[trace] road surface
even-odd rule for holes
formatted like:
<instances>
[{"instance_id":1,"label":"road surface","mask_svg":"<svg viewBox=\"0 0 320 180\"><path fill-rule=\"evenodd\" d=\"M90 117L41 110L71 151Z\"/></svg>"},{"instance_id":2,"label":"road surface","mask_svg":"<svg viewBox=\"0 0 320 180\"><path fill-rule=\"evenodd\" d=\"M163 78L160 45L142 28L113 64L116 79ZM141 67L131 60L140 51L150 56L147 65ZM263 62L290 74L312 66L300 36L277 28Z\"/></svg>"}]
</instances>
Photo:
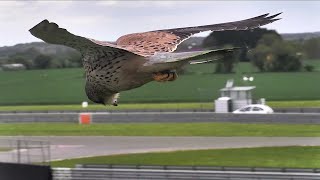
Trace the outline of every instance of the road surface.
<instances>
[{"instance_id":1,"label":"road surface","mask_svg":"<svg viewBox=\"0 0 320 180\"><path fill-rule=\"evenodd\" d=\"M50 142L50 153L48 157L46 149L40 149L36 147L30 150L26 150L23 143L20 144L21 161L42 161L42 155L46 155L47 161L50 155L50 160L56 160L94 156L134 153L181 150L202 149L240 148L247 147L280 146L292 146L296 145L301 146L320 146L320 137L142 137L110 136L87 136L82 137L78 136L62 136L40 137L0 137L0 147L8 146L11 142L15 148L16 146L16 140L21 139L31 141L46 141ZM4 152L0 152L0 161L5 162L10 162L17 161L17 151L15 150ZM27 146L38 145L40 144L35 142L33 143L29 142Z\"/></svg>"}]
</instances>

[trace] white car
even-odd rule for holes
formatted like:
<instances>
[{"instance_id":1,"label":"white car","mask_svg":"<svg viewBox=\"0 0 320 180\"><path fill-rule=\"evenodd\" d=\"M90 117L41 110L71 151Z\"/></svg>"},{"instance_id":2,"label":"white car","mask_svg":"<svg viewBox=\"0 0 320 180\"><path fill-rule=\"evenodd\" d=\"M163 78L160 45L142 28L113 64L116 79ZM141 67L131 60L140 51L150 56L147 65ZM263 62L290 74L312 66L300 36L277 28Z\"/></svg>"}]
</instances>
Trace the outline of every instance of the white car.
<instances>
[{"instance_id":1,"label":"white car","mask_svg":"<svg viewBox=\"0 0 320 180\"><path fill-rule=\"evenodd\" d=\"M252 105L248 105L234 111L233 112L233 113L240 114L270 114L274 112L273 109L266 105L258 104L250 104Z\"/></svg>"}]
</instances>

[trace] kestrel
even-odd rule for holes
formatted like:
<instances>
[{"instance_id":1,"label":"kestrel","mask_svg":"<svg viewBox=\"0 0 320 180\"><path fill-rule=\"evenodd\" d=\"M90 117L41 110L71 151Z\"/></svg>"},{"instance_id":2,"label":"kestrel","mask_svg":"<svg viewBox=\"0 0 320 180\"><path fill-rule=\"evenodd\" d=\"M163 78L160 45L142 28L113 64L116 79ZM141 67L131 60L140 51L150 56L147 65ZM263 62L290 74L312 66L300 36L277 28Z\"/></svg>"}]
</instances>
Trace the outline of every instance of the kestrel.
<instances>
[{"instance_id":1,"label":"kestrel","mask_svg":"<svg viewBox=\"0 0 320 180\"><path fill-rule=\"evenodd\" d=\"M235 50L236 48L221 49L201 51L185 52L174 53L179 44L193 35L201 32L208 31L241 30L250 30L271 23L280 19L274 18L280 14L270 15L266 14L248 19L238 21L209 25L159 30L125 35L120 37L114 43L96 40L75 35L60 27L57 24L44 20L29 30L35 37L39 38L48 43L64 45L78 50L82 55L83 64L86 74L86 79L85 92L89 99L96 103L117 105L117 101L120 92L136 88L152 81L164 82L176 80L177 76L177 70L187 64L205 63L211 61Z\"/></svg>"}]
</instances>

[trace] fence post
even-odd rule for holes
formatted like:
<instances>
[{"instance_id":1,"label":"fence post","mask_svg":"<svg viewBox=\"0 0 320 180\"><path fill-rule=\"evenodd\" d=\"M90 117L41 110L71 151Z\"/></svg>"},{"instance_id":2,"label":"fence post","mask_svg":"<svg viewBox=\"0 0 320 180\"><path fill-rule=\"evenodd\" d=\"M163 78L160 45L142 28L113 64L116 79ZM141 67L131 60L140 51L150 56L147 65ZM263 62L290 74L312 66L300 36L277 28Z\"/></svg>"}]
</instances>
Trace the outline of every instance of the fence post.
<instances>
[{"instance_id":1,"label":"fence post","mask_svg":"<svg viewBox=\"0 0 320 180\"><path fill-rule=\"evenodd\" d=\"M20 163L21 163L21 157L20 152L21 144L21 140L17 140L17 162Z\"/></svg>"}]
</instances>

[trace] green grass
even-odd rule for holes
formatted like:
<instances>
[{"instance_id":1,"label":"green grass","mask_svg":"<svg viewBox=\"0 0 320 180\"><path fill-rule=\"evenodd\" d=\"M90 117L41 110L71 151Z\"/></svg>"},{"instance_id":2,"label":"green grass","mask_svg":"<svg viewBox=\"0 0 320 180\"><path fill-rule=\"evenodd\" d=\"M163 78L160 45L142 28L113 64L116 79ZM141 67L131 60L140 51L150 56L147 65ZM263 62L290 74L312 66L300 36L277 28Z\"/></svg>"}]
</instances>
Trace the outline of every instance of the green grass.
<instances>
[{"instance_id":1,"label":"green grass","mask_svg":"<svg viewBox=\"0 0 320 180\"><path fill-rule=\"evenodd\" d=\"M272 101L265 103L268 105L273 108L290 108L288 107L295 108L304 108L308 107L310 108L315 107L319 108L320 106L320 100L311 100L309 101Z\"/></svg>"},{"instance_id":2,"label":"green grass","mask_svg":"<svg viewBox=\"0 0 320 180\"><path fill-rule=\"evenodd\" d=\"M93 157L50 162L52 166L59 167L73 167L77 164L130 164L134 165L138 164L145 165L179 165L186 166L190 165L197 166L225 166L248 167L271 167L306 168L320 168L320 146L308 147L290 146L292 147L274 147L252 148L227 149L205 150L199 150L167 152L132 154L105 156Z\"/></svg>"},{"instance_id":3,"label":"green grass","mask_svg":"<svg viewBox=\"0 0 320 180\"><path fill-rule=\"evenodd\" d=\"M307 60L303 61L303 64L306 65L310 65L314 66L314 71L320 71L320 63L319 59L310 59L312 60Z\"/></svg>"},{"instance_id":4,"label":"green grass","mask_svg":"<svg viewBox=\"0 0 320 180\"><path fill-rule=\"evenodd\" d=\"M211 109L214 107L213 103L141 103L139 104L121 104L118 106L107 106L95 104L91 104L86 108L82 108L80 104L76 105L30 105L10 106L0 106L0 111L48 111L69 110L118 110L147 109Z\"/></svg>"},{"instance_id":5,"label":"green grass","mask_svg":"<svg viewBox=\"0 0 320 180\"><path fill-rule=\"evenodd\" d=\"M103 110L107 111L112 110L149 110L154 109L159 110L159 109L163 110L186 109L202 109L207 110L209 109L214 110L214 103L210 102L203 102L201 103L150 103L128 104L121 104L117 107L113 106L106 106L94 104L90 104L87 108L82 108L80 104L76 105L24 105L12 106L14 105L8 106L0 106L0 112L3 111L64 111L71 110L75 111L86 110L90 111L91 110ZM308 108L306 107L313 108L311 107L320 108L320 100L310 100L308 101L267 101L267 105L273 108L286 108L290 107L301 108Z\"/></svg>"},{"instance_id":6,"label":"green grass","mask_svg":"<svg viewBox=\"0 0 320 180\"><path fill-rule=\"evenodd\" d=\"M0 94L1 94L0 99L1 104L10 104L14 105L19 104L63 104L67 102L71 102L79 104L85 99L84 86L83 69L58 69L56 70L38 70L22 71L0 72L0 87L1 85Z\"/></svg>"},{"instance_id":7,"label":"green grass","mask_svg":"<svg viewBox=\"0 0 320 180\"><path fill-rule=\"evenodd\" d=\"M193 72L199 72L179 76L177 80L173 82L163 83L152 82L139 88L121 93L120 103L132 103L187 102L212 102L219 97L219 89L225 86L226 81L231 78L235 79L235 85L253 85L258 87L254 91L254 97L259 98L266 98L267 101L290 100L320 100L320 85L319 80L320 72L274 73L256 73L253 67L247 63L240 63L236 68L237 72L233 74L213 74L210 71L212 64L202 65L196 65L188 67ZM84 89L85 80L83 76L83 68L77 69L32 70L28 71L4 72L0 72L0 105L17 105L70 104L79 104L83 101L88 100L85 94ZM242 79L242 75L251 75L256 78L253 82L245 84Z\"/></svg>"},{"instance_id":8,"label":"green grass","mask_svg":"<svg viewBox=\"0 0 320 180\"><path fill-rule=\"evenodd\" d=\"M1 147L0 148L0 152L5 152L13 150L11 149L13 148Z\"/></svg>"},{"instance_id":9,"label":"green grass","mask_svg":"<svg viewBox=\"0 0 320 180\"><path fill-rule=\"evenodd\" d=\"M186 73L205 74L210 74L214 73L216 65L216 63L208 63L206 64L202 64L188 65L185 70ZM234 72L238 74L247 73L251 73L258 72L256 68L250 63L236 63L234 67ZM311 65L316 65L316 63L315 63Z\"/></svg>"},{"instance_id":10,"label":"green grass","mask_svg":"<svg viewBox=\"0 0 320 180\"><path fill-rule=\"evenodd\" d=\"M252 124L230 123L127 123L105 124L100 124L82 125L67 123L36 123L22 124L0 124L0 136L16 136L20 135L29 136L221 136L219 137L228 136L266 136L271 137L275 136L302 137L315 137L320 136L320 125L299 125L291 124L293 125L283 124Z\"/></svg>"}]
</instances>

